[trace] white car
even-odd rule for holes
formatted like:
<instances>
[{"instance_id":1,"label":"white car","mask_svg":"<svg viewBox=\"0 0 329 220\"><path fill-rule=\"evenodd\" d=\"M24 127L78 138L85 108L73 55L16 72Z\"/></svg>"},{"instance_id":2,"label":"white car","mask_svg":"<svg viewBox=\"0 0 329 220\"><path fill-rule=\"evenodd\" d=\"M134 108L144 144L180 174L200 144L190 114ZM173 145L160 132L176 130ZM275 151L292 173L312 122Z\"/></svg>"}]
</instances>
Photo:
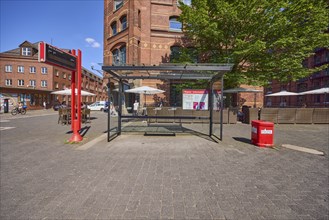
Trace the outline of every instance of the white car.
<instances>
[{"instance_id":1,"label":"white car","mask_svg":"<svg viewBox=\"0 0 329 220\"><path fill-rule=\"evenodd\" d=\"M104 110L106 105L105 101L98 101L94 103L91 103L93 104L87 106L87 108L91 110L102 111Z\"/></svg>"}]
</instances>

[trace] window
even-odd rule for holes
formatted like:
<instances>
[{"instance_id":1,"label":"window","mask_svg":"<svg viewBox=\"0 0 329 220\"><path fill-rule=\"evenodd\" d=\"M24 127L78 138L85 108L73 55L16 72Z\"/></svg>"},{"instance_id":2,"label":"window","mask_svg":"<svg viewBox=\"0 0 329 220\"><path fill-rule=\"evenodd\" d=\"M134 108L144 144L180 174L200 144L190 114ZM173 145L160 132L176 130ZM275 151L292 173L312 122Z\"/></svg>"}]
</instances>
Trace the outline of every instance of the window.
<instances>
[{"instance_id":1,"label":"window","mask_svg":"<svg viewBox=\"0 0 329 220\"><path fill-rule=\"evenodd\" d=\"M68 80L71 80L71 74L68 75Z\"/></svg>"},{"instance_id":2,"label":"window","mask_svg":"<svg viewBox=\"0 0 329 220\"><path fill-rule=\"evenodd\" d=\"M20 79L18 81L18 86L24 86L24 80Z\"/></svg>"},{"instance_id":3,"label":"window","mask_svg":"<svg viewBox=\"0 0 329 220\"><path fill-rule=\"evenodd\" d=\"M138 10L138 27L141 28L141 12L142 11Z\"/></svg>"},{"instance_id":4,"label":"window","mask_svg":"<svg viewBox=\"0 0 329 220\"><path fill-rule=\"evenodd\" d=\"M174 61L179 58L179 57L181 53L181 47L179 46L173 46L169 49L171 50L170 56L170 60L171 62Z\"/></svg>"},{"instance_id":5,"label":"window","mask_svg":"<svg viewBox=\"0 0 329 220\"><path fill-rule=\"evenodd\" d=\"M314 61L315 65L322 63L321 62L321 57L317 55L314 56Z\"/></svg>"},{"instance_id":6,"label":"window","mask_svg":"<svg viewBox=\"0 0 329 220\"><path fill-rule=\"evenodd\" d=\"M30 48L23 47L22 50L22 55L25 56L31 56L32 54L32 49Z\"/></svg>"},{"instance_id":7,"label":"window","mask_svg":"<svg viewBox=\"0 0 329 220\"><path fill-rule=\"evenodd\" d=\"M113 58L112 64L115 65L119 65L119 51L120 50L116 49L112 52Z\"/></svg>"},{"instance_id":8,"label":"window","mask_svg":"<svg viewBox=\"0 0 329 220\"><path fill-rule=\"evenodd\" d=\"M55 84L55 88L58 89L59 87L59 83L57 81Z\"/></svg>"},{"instance_id":9,"label":"window","mask_svg":"<svg viewBox=\"0 0 329 220\"><path fill-rule=\"evenodd\" d=\"M36 73L36 67L32 66L30 68L30 73Z\"/></svg>"},{"instance_id":10,"label":"window","mask_svg":"<svg viewBox=\"0 0 329 220\"><path fill-rule=\"evenodd\" d=\"M62 84L62 89L66 89L66 85L64 84Z\"/></svg>"},{"instance_id":11,"label":"window","mask_svg":"<svg viewBox=\"0 0 329 220\"><path fill-rule=\"evenodd\" d=\"M126 64L126 46L122 46L120 49L116 49L112 52L113 58L112 64L115 65L121 65Z\"/></svg>"},{"instance_id":12,"label":"window","mask_svg":"<svg viewBox=\"0 0 329 220\"><path fill-rule=\"evenodd\" d=\"M12 72L12 65L5 65L5 72Z\"/></svg>"},{"instance_id":13,"label":"window","mask_svg":"<svg viewBox=\"0 0 329 220\"><path fill-rule=\"evenodd\" d=\"M329 76L329 67L325 69L324 72L324 76Z\"/></svg>"},{"instance_id":14,"label":"window","mask_svg":"<svg viewBox=\"0 0 329 220\"><path fill-rule=\"evenodd\" d=\"M114 0L114 10L118 10L119 8L123 6L123 0Z\"/></svg>"},{"instance_id":15,"label":"window","mask_svg":"<svg viewBox=\"0 0 329 220\"><path fill-rule=\"evenodd\" d=\"M18 66L18 72L20 73L24 73L24 66Z\"/></svg>"},{"instance_id":16,"label":"window","mask_svg":"<svg viewBox=\"0 0 329 220\"><path fill-rule=\"evenodd\" d=\"M115 36L117 33L117 22L113 22L111 25L111 32L112 36Z\"/></svg>"},{"instance_id":17,"label":"window","mask_svg":"<svg viewBox=\"0 0 329 220\"><path fill-rule=\"evenodd\" d=\"M315 80L317 81L313 81L313 89L320 89L321 88L321 84L320 80Z\"/></svg>"},{"instance_id":18,"label":"window","mask_svg":"<svg viewBox=\"0 0 329 220\"><path fill-rule=\"evenodd\" d=\"M6 79L5 82L6 87L7 86L11 86L12 84L12 79Z\"/></svg>"},{"instance_id":19,"label":"window","mask_svg":"<svg viewBox=\"0 0 329 220\"><path fill-rule=\"evenodd\" d=\"M169 21L169 29L175 31L182 31L182 23L178 21L178 17L171 17Z\"/></svg>"},{"instance_id":20,"label":"window","mask_svg":"<svg viewBox=\"0 0 329 220\"><path fill-rule=\"evenodd\" d=\"M298 84L297 87L297 92L302 92L307 91L308 87L307 83L300 83L302 84Z\"/></svg>"},{"instance_id":21,"label":"window","mask_svg":"<svg viewBox=\"0 0 329 220\"><path fill-rule=\"evenodd\" d=\"M121 47L119 52L120 54L120 63L122 64L126 64L126 46L122 46L124 47Z\"/></svg>"},{"instance_id":22,"label":"window","mask_svg":"<svg viewBox=\"0 0 329 220\"><path fill-rule=\"evenodd\" d=\"M36 80L29 80L29 86L34 87L36 86Z\"/></svg>"},{"instance_id":23,"label":"window","mask_svg":"<svg viewBox=\"0 0 329 220\"><path fill-rule=\"evenodd\" d=\"M63 79L66 79L66 73L63 73L62 77L63 75Z\"/></svg>"},{"instance_id":24,"label":"window","mask_svg":"<svg viewBox=\"0 0 329 220\"><path fill-rule=\"evenodd\" d=\"M120 19L121 25L121 31L125 30L127 27L127 16L125 15Z\"/></svg>"},{"instance_id":25,"label":"window","mask_svg":"<svg viewBox=\"0 0 329 220\"><path fill-rule=\"evenodd\" d=\"M56 70L56 75L55 73L56 77L59 77L59 72L60 71Z\"/></svg>"},{"instance_id":26,"label":"window","mask_svg":"<svg viewBox=\"0 0 329 220\"><path fill-rule=\"evenodd\" d=\"M314 103L320 103L321 101L321 95L319 94L315 94L314 97Z\"/></svg>"},{"instance_id":27,"label":"window","mask_svg":"<svg viewBox=\"0 0 329 220\"><path fill-rule=\"evenodd\" d=\"M47 67L41 67L41 73L43 74L47 74L48 70Z\"/></svg>"},{"instance_id":28,"label":"window","mask_svg":"<svg viewBox=\"0 0 329 220\"><path fill-rule=\"evenodd\" d=\"M47 81L46 80L42 80L41 83L41 87L47 87Z\"/></svg>"}]
</instances>

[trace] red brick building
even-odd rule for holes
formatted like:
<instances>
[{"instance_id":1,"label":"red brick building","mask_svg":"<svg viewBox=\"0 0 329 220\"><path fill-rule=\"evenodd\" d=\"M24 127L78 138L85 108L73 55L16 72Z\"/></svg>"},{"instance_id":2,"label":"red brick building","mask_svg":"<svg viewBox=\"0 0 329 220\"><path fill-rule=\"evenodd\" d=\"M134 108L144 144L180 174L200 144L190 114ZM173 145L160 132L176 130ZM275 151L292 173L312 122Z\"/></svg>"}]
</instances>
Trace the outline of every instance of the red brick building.
<instances>
[{"instance_id":1,"label":"red brick building","mask_svg":"<svg viewBox=\"0 0 329 220\"><path fill-rule=\"evenodd\" d=\"M182 31L182 25L177 19L181 12L178 6L178 0L104 0L104 54L103 65L158 65L161 63L168 63L181 46L193 49L193 45L189 44ZM145 85L159 88L167 92L158 96L162 98L165 105L181 105L182 92L175 90L175 85L182 82L174 80L167 81L140 80L126 82L127 87L131 87ZM244 100L243 104L254 105L254 94L249 94L245 93L238 96L234 95L235 102L237 99ZM257 107L263 104L263 97L257 93ZM146 102L149 105L156 104L152 96L148 96ZM191 4L191 0L184 0L180 2L188 5ZM199 59L195 57L195 63ZM111 86L116 87L115 82ZM145 100L141 99L142 105Z\"/></svg>"},{"instance_id":2,"label":"red brick building","mask_svg":"<svg viewBox=\"0 0 329 220\"><path fill-rule=\"evenodd\" d=\"M311 90L329 87L329 67L321 71L316 72L309 76L298 80L285 83L272 82L270 86L265 89L265 94L275 93L284 90L298 93ZM304 95L281 97L265 97L264 102L264 106L271 107L279 107L282 103L286 103L287 107L300 107L305 105L305 103L307 107L322 107L329 106L329 94L316 94L312 95ZM321 48L315 50L315 54L304 61L305 67L311 68L321 66L329 63L329 48Z\"/></svg>"},{"instance_id":3,"label":"red brick building","mask_svg":"<svg viewBox=\"0 0 329 220\"><path fill-rule=\"evenodd\" d=\"M29 109L39 109L43 108L43 102L47 102L47 109L57 102L70 102L70 97L50 94L53 91L61 90L66 88L70 88L71 82L71 71L55 66L38 62L38 43L32 43L25 41L14 49L0 53L0 83L1 105L4 99L9 99L9 104L15 105L19 102L23 102L27 105ZM96 94L96 96L88 97L83 97L83 100L89 103L98 100L106 100L106 90L104 87L102 78L96 75L83 67L82 76L82 89L90 92Z\"/></svg>"},{"instance_id":4,"label":"red brick building","mask_svg":"<svg viewBox=\"0 0 329 220\"><path fill-rule=\"evenodd\" d=\"M152 0L148 1L140 0L131 1L123 0L104 0L104 65L157 65L170 62L170 55L181 46L184 40L184 36L182 32L182 24L176 20L180 13L177 0ZM170 85L178 82L166 82L150 80L134 80L127 83L127 87L146 85L160 88L166 90L166 96L161 95L168 106L174 100L170 100L170 94L175 94L170 90ZM152 96L148 96L146 100L147 104L153 104ZM188 4L191 1L183 1ZM141 98L141 102L145 101Z\"/></svg>"}]
</instances>

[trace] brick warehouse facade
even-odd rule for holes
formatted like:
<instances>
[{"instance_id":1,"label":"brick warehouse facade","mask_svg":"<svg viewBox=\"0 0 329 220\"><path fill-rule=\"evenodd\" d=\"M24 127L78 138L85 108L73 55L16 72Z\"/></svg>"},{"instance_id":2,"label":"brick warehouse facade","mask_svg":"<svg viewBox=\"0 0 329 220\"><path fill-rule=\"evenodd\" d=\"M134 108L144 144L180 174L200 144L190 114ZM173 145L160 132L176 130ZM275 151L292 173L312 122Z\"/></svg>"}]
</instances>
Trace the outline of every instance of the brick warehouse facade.
<instances>
[{"instance_id":1,"label":"brick warehouse facade","mask_svg":"<svg viewBox=\"0 0 329 220\"><path fill-rule=\"evenodd\" d=\"M265 94L275 93L280 91L285 90L298 93L306 91L329 87L329 66L325 69L314 73L308 77L303 78L296 81L292 81L287 83L279 83L275 81L271 83L269 87L265 88ZM315 95L301 95L297 96L277 97L265 97L264 102L264 106L269 107L280 107L284 102L289 107L300 107L304 106L311 107L325 107L329 106L329 94L317 94ZM303 62L304 66L309 68L318 67L324 65L329 64L329 48L319 48L314 51L314 55L310 57Z\"/></svg>"},{"instance_id":2,"label":"brick warehouse facade","mask_svg":"<svg viewBox=\"0 0 329 220\"><path fill-rule=\"evenodd\" d=\"M3 99L7 98L9 99L9 103L14 105L21 101L27 105L29 109L39 109L43 108L43 102L47 102L47 108L51 107L57 102L70 102L70 97L49 94L53 91L61 90L66 88L70 88L71 82L71 76L72 72L56 66L38 62L38 43L32 43L25 41L17 48L1 53L0 54L0 70L1 78L0 82L1 104L3 103ZM83 67L82 74L82 89L90 92L96 94L96 96L87 97L83 97L81 101L89 103L99 100L106 100L106 88L104 87L102 78L96 75Z\"/></svg>"},{"instance_id":3,"label":"brick warehouse facade","mask_svg":"<svg viewBox=\"0 0 329 220\"><path fill-rule=\"evenodd\" d=\"M189 44L182 31L182 25L177 20L181 12L178 7L178 0L104 0L104 44L103 65L157 65L170 62L171 55L181 46L193 48L193 45ZM182 83L178 81L173 81L137 80L127 82L128 87L134 87L145 85L159 88L167 92L159 95L165 105L181 105L181 96L180 92L175 90L175 84ZM232 101L235 105L237 99L244 100L242 104L247 104L251 106L254 104L254 94L242 93L238 95L234 93ZM147 105L156 105L157 100L154 100L152 96L148 96L146 101ZM263 102L263 96L257 93L257 106L261 106ZM184 0L183 3L190 4L191 0ZM142 105L144 100L140 99ZM125 103L131 106L131 103ZM130 101L133 101L133 97Z\"/></svg>"}]
</instances>

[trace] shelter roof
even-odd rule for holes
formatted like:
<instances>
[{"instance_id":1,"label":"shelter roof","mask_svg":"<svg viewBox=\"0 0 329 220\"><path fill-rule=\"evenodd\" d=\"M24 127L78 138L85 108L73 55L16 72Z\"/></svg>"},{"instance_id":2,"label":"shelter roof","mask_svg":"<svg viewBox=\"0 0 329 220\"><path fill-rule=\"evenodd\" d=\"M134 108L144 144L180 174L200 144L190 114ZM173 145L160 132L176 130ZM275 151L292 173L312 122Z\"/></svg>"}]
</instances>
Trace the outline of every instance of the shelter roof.
<instances>
[{"instance_id":1,"label":"shelter roof","mask_svg":"<svg viewBox=\"0 0 329 220\"><path fill-rule=\"evenodd\" d=\"M232 67L232 64L207 64L203 63L193 64L184 64L168 63L164 64L149 66L142 65L142 66L129 65L121 66L103 66L102 69L104 71L119 79L168 79L206 79L210 80L214 78L221 77L227 72L231 71Z\"/></svg>"}]
</instances>

